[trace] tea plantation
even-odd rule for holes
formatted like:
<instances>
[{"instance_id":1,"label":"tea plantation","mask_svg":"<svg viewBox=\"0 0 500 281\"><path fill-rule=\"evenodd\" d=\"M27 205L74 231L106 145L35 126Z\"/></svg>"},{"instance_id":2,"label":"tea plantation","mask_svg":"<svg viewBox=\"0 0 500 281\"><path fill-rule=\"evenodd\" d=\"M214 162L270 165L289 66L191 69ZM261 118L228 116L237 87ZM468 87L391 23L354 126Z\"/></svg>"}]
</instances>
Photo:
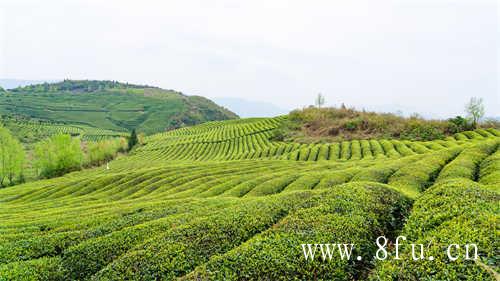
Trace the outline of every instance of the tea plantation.
<instances>
[{"instance_id":1,"label":"tea plantation","mask_svg":"<svg viewBox=\"0 0 500 281\"><path fill-rule=\"evenodd\" d=\"M32 120L28 119L24 120L20 120L13 118L2 118L1 122L3 126L9 129L21 142L29 145L45 139L56 134L68 134L72 136L79 136L84 141L97 141L119 137L124 137L129 135L129 133L124 131L117 131L87 126L80 124L69 124L48 122L39 120Z\"/></svg>"},{"instance_id":2,"label":"tea plantation","mask_svg":"<svg viewBox=\"0 0 500 281\"><path fill-rule=\"evenodd\" d=\"M199 124L207 121L232 119L239 118L234 113L201 96L191 96L172 90L168 90L150 86L122 83L115 81L85 80L65 80L60 82L39 84L16 88L6 91L0 91L0 115L18 119L33 120L41 120L45 122L70 124L74 127L101 128L107 131L124 132L129 132L133 129L146 134L150 134L184 126Z\"/></svg>"},{"instance_id":3,"label":"tea plantation","mask_svg":"<svg viewBox=\"0 0 500 281\"><path fill-rule=\"evenodd\" d=\"M63 177L33 182L0 190L0 280L354 280L499 280L500 248L500 132L493 129L463 132L443 140L423 142L382 139L345 141L337 143L305 144L271 141L273 133L284 117L209 122L146 137L145 144L132 152L109 163L109 170L102 167L68 174ZM303 243L352 243L359 246L352 251L354 256L362 256L362 260L321 260L319 255L313 260L306 261L301 247ZM374 241L382 234L391 240L391 248L397 235L406 235L408 244L400 249L400 260L379 261L373 257L378 249ZM476 243L480 259L450 261L446 256L446 245ZM412 261L409 243L423 243L436 260Z\"/></svg>"}]
</instances>

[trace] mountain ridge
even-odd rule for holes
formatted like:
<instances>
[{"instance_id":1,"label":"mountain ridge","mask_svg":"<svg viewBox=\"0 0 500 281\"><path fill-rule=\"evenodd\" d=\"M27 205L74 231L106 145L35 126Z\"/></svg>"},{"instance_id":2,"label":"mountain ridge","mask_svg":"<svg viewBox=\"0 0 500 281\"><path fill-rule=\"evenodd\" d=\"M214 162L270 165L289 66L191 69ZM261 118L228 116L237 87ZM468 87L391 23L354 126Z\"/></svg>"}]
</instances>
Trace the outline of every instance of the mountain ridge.
<instances>
[{"instance_id":1,"label":"mountain ridge","mask_svg":"<svg viewBox=\"0 0 500 281\"><path fill-rule=\"evenodd\" d=\"M106 80L66 80L56 83L46 83L23 86L8 90L0 93L0 115L36 119L52 122L74 123L87 125L93 127L118 131L128 131L135 129L146 134L150 134L209 121L234 119L239 118L236 114L206 98L199 96L190 96L178 91L168 90L153 86L132 84Z\"/></svg>"}]
</instances>

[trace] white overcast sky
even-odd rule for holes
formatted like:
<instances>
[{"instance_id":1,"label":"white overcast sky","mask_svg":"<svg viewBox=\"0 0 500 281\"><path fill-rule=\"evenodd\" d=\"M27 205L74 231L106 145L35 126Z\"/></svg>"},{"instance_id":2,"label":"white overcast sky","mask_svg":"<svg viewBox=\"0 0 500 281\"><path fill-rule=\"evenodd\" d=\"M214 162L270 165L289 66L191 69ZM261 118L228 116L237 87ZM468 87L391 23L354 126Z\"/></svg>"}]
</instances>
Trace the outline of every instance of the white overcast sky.
<instances>
[{"instance_id":1,"label":"white overcast sky","mask_svg":"<svg viewBox=\"0 0 500 281\"><path fill-rule=\"evenodd\" d=\"M289 109L311 104L318 92L324 93L328 105L345 104L363 108L386 111L418 112L430 117L446 117L463 113L464 103L472 96L484 98L489 116L500 116L499 71L499 5L496 0L406 0L250 1L120 1L80 0L52 1L0 0L0 77L31 80L56 79L106 79L153 85L208 97L234 97L267 102Z\"/></svg>"}]
</instances>

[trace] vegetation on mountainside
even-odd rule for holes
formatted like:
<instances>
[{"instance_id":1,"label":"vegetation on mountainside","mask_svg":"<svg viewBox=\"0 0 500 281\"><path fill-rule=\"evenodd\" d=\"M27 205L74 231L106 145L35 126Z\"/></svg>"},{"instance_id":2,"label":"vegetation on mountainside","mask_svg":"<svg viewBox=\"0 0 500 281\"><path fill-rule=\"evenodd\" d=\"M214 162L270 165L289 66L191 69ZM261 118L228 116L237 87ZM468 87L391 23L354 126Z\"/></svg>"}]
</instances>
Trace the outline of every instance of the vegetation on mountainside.
<instances>
[{"instance_id":1,"label":"vegetation on mountainside","mask_svg":"<svg viewBox=\"0 0 500 281\"><path fill-rule=\"evenodd\" d=\"M407 118L390 113L381 113L361 111L343 106L339 108L330 107L328 108L310 107L290 112L287 119L275 133L274 139L281 140L304 142L329 142L341 140L384 138L427 141L444 138L456 133L474 129L481 115L475 110L471 121L460 116L446 120L428 120L416 115ZM500 128L498 123L494 124L490 122L484 126Z\"/></svg>"},{"instance_id":2,"label":"vegetation on mountainside","mask_svg":"<svg viewBox=\"0 0 500 281\"><path fill-rule=\"evenodd\" d=\"M144 140L148 145L139 148L141 157L151 157L152 159L173 160L177 159L202 161L209 160L276 159L313 162L326 160L335 161L358 160L375 160L388 158L392 159L424 153L435 150L463 145L468 140L483 140L500 135L499 131L494 129L470 131L455 134L443 140L429 141L411 141L391 139L380 139L344 141L340 142L311 144L276 141L271 139L275 131L285 119L281 117L275 118L256 118L241 120L218 122L210 122L196 126L196 131L192 128L184 128L148 137ZM158 150L162 151L159 157ZM231 129L226 129L227 125Z\"/></svg>"},{"instance_id":3,"label":"vegetation on mountainside","mask_svg":"<svg viewBox=\"0 0 500 281\"><path fill-rule=\"evenodd\" d=\"M390 139L355 140L320 144L288 143L270 140L283 117L210 122L146 137L143 145L134 149L132 154L109 163L110 169L90 169L54 179L42 180L0 190L0 280L42 279L47 280L172 280L176 278L183 280L286 280L290 279L393 280L494 280L499 262L496 251L499 247L495 226L499 224L498 189L500 178L496 170L499 164L500 131L492 129L461 132L441 140L413 141ZM353 243L361 247L354 250L352 256L362 255L362 261L335 259L323 261L320 254L311 262L304 259L300 243ZM380 235L388 237L392 246L397 234L407 235L406 247L401 248L402 261L373 259L376 238ZM476 243L481 251L478 261L451 261L443 255L443 246L451 243ZM434 261L411 262L409 243L431 243L429 253L435 257Z\"/></svg>"},{"instance_id":4,"label":"vegetation on mountainside","mask_svg":"<svg viewBox=\"0 0 500 281\"><path fill-rule=\"evenodd\" d=\"M135 85L109 81L66 80L58 83L43 84L21 87L0 93L0 115L12 117L16 119L36 119L46 122L76 126L84 126L119 132L127 132L135 128L140 132L150 134L167 130L214 120L222 120L238 118L235 114L205 98L197 96L188 96L172 90L165 90L155 87Z\"/></svg>"},{"instance_id":5,"label":"vegetation on mountainside","mask_svg":"<svg viewBox=\"0 0 500 281\"><path fill-rule=\"evenodd\" d=\"M126 137L128 134L124 132L115 131L74 124L54 123L36 119L24 118L18 118L7 116L2 116L0 121L4 127L9 129L15 137L19 139L23 144L29 148L35 143L57 134L68 134L74 137L80 137L84 141L96 141L113 138L122 137Z\"/></svg>"},{"instance_id":6,"label":"vegetation on mountainside","mask_svg":"<svg viewBox=\"0 0 500 281\"><path fill-rule=\"evenodd\" d=\"M212 120L221 120L237 118L235 114L202 97L185 95L171 90L165 90L155 87L129 84L112 81L67 80L57 83L47 83L16 88L9 91L0 92L0 112L2 125L11 132L15 138L19 139L28 153L27 173L16 174L17 182L24 181L26 174L28 179L59 176L70 171L101 164L113 158L123 150L122 138L128 137L131 130L137 130L136 138L131 139L138 142L144 133L158 132ZM62 134L77 138L82 143L77 147L87 147L88 151L79 151L86 157L75 157L71 162L72 156L66 155L68 151L61 150L59 156L55 151L60 149L50 144ZM55 158L60 163L53 163ZM5 181L0 180L0 187ZM6 173L7 177L14 173ZM14 177L9 183L14 183Z\"/></svg>"}]
</instances>

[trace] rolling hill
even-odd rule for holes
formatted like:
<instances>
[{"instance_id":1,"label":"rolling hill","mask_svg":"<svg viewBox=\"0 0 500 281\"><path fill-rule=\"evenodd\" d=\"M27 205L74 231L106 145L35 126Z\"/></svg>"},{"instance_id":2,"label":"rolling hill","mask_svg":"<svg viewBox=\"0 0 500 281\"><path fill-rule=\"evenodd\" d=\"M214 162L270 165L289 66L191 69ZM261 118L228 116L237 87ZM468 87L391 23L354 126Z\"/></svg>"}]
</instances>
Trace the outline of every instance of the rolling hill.
<instances>
[{"instance_id":1,"label":"rolling hill","mask_svg":"<svg viewBox=\"0 0 500 281\"><path fill-rule=\"evenodd\" d=\"M109 169L99 168L68 174L63 177L29 183L0 190L0 280L290 280L494 280L498 270L498 238L500 186L500 132L494 129L458 133L443 140L425 141L406 141L391 139L356 140L318 144L308 144L274 141L270 138L283 121L283 117L215 121L149 136L133 153L109 163ZM405 235L410 243L424 243L436 261L411 261L411 250L407 247L400 249L401 260L375 260L376 238L383 234L393 242L397 234ZM318 254L314 262L304 260L301 243L355 243L354 257L359 255L362 259L322 261ZM452 243L476 243L479 250L479 261L465 260L463 255L456 261L447 260L443 246Z\"/></svg>"},{"instance_id":2,"label":"rolling hill","mask_svg":"<svg viewBox=\"0 0 500 281\"><path fill-rule=\"evenodd\" d=\"M65 80L57 83L46 83L15 88L4 92L0 92L0 115L22 120L27 120L70 125L78 127L88 127L117 132L126 132L135 129L146 134L150 134L167 130L214 120L222 120L238 118L235 114L205 98L198 96L188 96L172 90L166 90L155 87L135 85L110 81Z\"/></svg>"}]
</instances>

